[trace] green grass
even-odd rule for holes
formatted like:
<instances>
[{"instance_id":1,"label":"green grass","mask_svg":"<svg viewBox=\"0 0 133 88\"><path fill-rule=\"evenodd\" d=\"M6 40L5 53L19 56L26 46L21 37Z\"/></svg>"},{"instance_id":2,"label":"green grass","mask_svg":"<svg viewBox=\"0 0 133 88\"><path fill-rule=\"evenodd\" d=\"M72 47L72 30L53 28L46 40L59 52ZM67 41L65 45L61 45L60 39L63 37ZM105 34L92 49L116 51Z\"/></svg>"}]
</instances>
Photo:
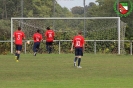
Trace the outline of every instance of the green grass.
<instances>
[{"instance_id":1,"label":"green grass","mask_svg":"<svg viewBox=\"0 0 133 88\"><path fill-rule=\"evenodd\" d=\"M14 55L0 55L0 88L133 88L133 56L127 55L111 55L95 54L97 55L91 54L85 54L82 58L81 66L84 68L80 69L73 67L73 63L74 55L72 54L38 54L36 57L31 54L21 54L20 58L20 62L16 63L14 59Z\"/></svg>"}]
</instances>

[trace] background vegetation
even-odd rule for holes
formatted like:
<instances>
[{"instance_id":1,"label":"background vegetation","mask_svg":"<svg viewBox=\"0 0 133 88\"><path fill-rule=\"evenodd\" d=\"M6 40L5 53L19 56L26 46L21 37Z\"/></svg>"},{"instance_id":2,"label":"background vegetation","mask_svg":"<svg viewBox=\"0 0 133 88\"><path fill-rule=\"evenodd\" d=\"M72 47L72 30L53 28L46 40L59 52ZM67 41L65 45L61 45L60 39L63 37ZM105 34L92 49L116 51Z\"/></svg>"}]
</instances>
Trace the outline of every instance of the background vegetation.
<instances>
[{"instance_id":1,"label":"background vegetation","mask_svg":"<svg viewBox=\"0 0 133 88\"><path fill-rule=\"evenodd\" d=\"M23 0L23 15L21 12L21 0L0 0L0 40L10 40L10 21L11 17L51 17L84 17L84 7L80 7L76 6L69 10L65 7L61 7L55 0L55 10L54 7L54 0ZM88 17L114 17L118 16L114 10L114 3L117 1L115 0L96 0L95 2L87 3L89 4L85 6L85 16ZM77 28L77 24L80 25L84 24L83 23L83 21L79 22L80 21L75 21L73 25L74 25L72 29L72 27L70 27L71 22L66 25L66 23L64 26L64 22L56 22L61 28L54 28L59 30L55 33L57 34L56 39L58 39L71 40L73 35L77 34L76 33L75 30L78 30L83 29L83 28L79 26ZM125 17L121 17L121 21L122 21L127 24L126 25L125 35L124 39L128 40L132 40L133 38L133 30L133 11L129 16ZM93 21L88 21L86 25L86 29L87 31L91 29L89 28L93 28L92 26L90 27L90 25L100 25L99 23L103 24L107 23L106 21L94 23ZM93 32L89 32L87 33L86 31L86 39L97 39L96 33L95 31ZM4 43L4 46L6 46L7 49L2 49L1 48L0 53L4 53L8 51L10 51L10 45L5 45L8 43ZM108 34L106 33L112 29L113 28L108 28L108 30L107 32L105 31L99 34L105 35L101 37L104 39L106 39ZM66 31L74 31L74 33L73 34L65 32L60 32L58 31L62 31L61 27ZM112 37L107 37L110 39L116 39L116 36L113 32ZM0 47L3 47L3 43L0 43ZM125 49L129 50L129 46L127 46ZM131 8L131 3L129 6L129 11ZM118 47L114 45L113 45L113 47ZM126 0L120 0L123 1L128 1ZM108 22L109 24L113 22ZM101 50L102 50L102 48L98 49ZM90 44L89 42L88 46ZM97 30L99 29L98 27ZM128 45L127 43L125 44ZM108 45L110 44L105 44ZM89 52L91 51L86 51ZM9 42L8 44L10 44ZM67 44L69 45L71 44ZM68 47L70 46L66 46ZM99 39L99 36L98 37Z\"/></svg>"}]
</instances>

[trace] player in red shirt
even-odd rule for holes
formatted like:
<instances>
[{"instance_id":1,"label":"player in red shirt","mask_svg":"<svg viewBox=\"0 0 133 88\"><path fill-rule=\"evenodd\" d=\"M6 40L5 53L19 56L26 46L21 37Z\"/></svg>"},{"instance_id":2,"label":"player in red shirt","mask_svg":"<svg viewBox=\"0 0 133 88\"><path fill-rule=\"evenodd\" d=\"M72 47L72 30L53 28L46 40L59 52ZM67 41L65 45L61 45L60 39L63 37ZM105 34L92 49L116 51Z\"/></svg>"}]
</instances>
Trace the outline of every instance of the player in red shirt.
<instances>
[{"instance_id":1,"label":"player in red shirt","mask_svg":"<svg viewBox=\"0 0 133 88\"><path fill-rule=\"evenodd\" d=\"M73 45L75 49L75 57L74 62L74 66L76 66L76 62L78 58L78 66L76 67L81 68L82 68L80 65L81 60L81 56L83 56L83 52L85 43L84 38L81 34L83 32L79 32L78 35L74 36L72 43L71 50L72 52L73 50Z\"/></svg>"},{"instance_id":2,"label":"player in red shirt","mask_svg":"<svg viewBox=\"0 0 133 88\"><path fill-rule=\"evenodd\" d=\"M51 29L48 27L47 28L47 29L44 35L45 35L46 41L46 48L49 54L52 52L52 44L55 36L55 32Z\"/></svg>"},{"instance_id":3,"label":"player in red shirt","mask_svg":"<svg viewBox=\"0 0 133 88\"><path fill-rule=\"evenodd\" d=\"M37 52L38 51L40 46L40 42L42 41L42 34L40 34L40 30L38 29L36 33L33 34L33 38L34 42L33 48L34 56L36 56Z\"/></svg>"},{"instance_id":4,"label":"player in red shirt","mask_svg":"<svg viewBox=\"0 0 133 88\"><path fill-rule=\"evenodd\" d=\"M16 50L15 57L17 63L19 60L20 55L22 48L22 40L25 39L25 35L23 31L21 31L21 27L17 27L19 28L13 33L14 42L16 46Z\"/></svg>"}]
</instances>

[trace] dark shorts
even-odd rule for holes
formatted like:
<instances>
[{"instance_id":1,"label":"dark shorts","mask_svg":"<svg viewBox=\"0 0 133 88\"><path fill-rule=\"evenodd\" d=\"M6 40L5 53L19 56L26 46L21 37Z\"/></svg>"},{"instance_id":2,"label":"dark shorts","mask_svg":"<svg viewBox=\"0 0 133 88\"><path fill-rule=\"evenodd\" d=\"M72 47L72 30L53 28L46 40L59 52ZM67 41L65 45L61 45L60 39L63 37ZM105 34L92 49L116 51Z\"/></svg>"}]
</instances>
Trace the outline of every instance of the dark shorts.
<instances>
[{"instance_id":1,"label":"dark shorts","mask_svg":"<svg viewBox=\"0 0 133 88\"><path fill-rule=\"evenodd\" d=\"M37 49L35 48L39 49L40 45L40 42L34 42L34 44L33 49Z\"/></svg>"},{"instance_id":2,"label":"dark shorts","mask_svg":"<svg viewBox=\"0 0 133 88\"><path fill-rule=\"evenodd\" d=\"M83 48L82 47L78 47L78 49L76 46L75 51L75 56L83 56Z\"/></svg>"},{"instance_id":3,"label":"dark shorts","mask_svg":"<svg viewBox=\"0 0 133 88\"><path fill-rule=\"evenodd\" d=\"M16 45L16 49L17 51L21 51L22 49L22 45Z\"/></svg>"},{"instance_id":4,"label":"dark shorts","mask_svg":"<svg viewBox=\"0 0 133 88\"><path fill-rule=\"evenodd\" d=\"M54 43L52 42L46 42L46 45L50 45L50 46Z\"/></svg>"}]
</instances>

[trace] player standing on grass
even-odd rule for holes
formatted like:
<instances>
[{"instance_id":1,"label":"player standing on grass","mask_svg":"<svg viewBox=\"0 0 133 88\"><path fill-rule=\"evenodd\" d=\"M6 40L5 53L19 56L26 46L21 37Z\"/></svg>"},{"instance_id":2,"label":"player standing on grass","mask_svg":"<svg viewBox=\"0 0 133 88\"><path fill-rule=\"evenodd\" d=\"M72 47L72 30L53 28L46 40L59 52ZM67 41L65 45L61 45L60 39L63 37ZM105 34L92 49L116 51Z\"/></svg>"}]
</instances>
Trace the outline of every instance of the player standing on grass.
<instances>
[{"instance_id":1,"label":"player standing on grass","mask_svg":"<svg viewBox=\"0 0 133 88\"><path fill-rule=\"evenodd\" d=\"M25 39L25 35L23 31L21 31L21 27L17 27L19 28L13 33L14 42L16 46L16 50L15 57L16 62L19 62L20 55L22 48L22 40Z\"/></svg>"},{"instance_id":2,"label":"player standing on grass","mask_svg":"<svg viewBox=\"0 0 133 88\"><path fill-rule=\"evenodd\" d=\"M33 49L34 55L35 57L38 51L40 46L40 42L42 41L42 34L40 34L40 30L38 29L36 33L33 34L33 38L34 42Z\"/></svg>"},{"instance_id":3,"label":"player standing on grass","mask_svg":"<svg viewBox=\"0 0 133 88\"><path fill-rule=\"evenodd\" d=\"M77 68L82 68L80 65L81 60L81 56L83 56L84 46L85 43L84 38L81 34L83 33L81 31L77 33L79 34L75 36L74 37L72 42L71 51L73 51L73 45L75 49L75 55L74 62L74 66L76 66L76 62L78 58L78 64Z\"/></svg>"},{"instance_id":4,"label":"player standing on grass","mask_svg":"<svg viewBox=\"0 0 133 88\"><path fill-rule=\"evenodd\" d=\"M45 35L46 43L46 48L49 54L52 52L52 44L55 36L55 32L51 29L50 28L50 27L45 28L47 29L44 35Z\"/></svg>"}]
</instances>

